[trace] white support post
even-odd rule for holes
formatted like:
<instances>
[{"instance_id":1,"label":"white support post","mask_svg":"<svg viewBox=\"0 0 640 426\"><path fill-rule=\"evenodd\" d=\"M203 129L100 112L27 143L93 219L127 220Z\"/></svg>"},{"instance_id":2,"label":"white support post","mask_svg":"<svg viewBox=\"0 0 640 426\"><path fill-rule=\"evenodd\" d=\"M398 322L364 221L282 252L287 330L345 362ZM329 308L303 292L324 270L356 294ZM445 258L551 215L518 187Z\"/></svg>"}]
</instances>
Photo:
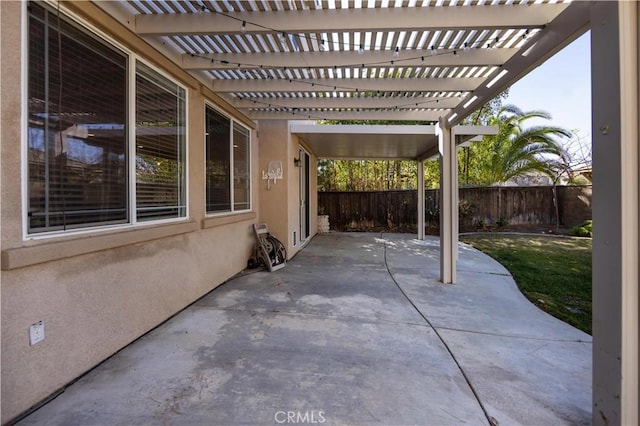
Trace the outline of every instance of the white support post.
<instances>
[{"instance_id":1,"label":"white support post","mask_svg":"<svg viewBox=\"0 0 640 426\"><path fill-rule=\"evenodd\" d=\"M593 425L630 425L639 423L639 364L638 351L640 232L639 132L640 110L640 33L639 6L637 2L600 2L591 7L592 66L593 204L594 236L593 247Z\"/></svg>"},{"instance_id":2,"label":"white support post","mask_svg":"<svg viewBox=\"0 0 640 426\"><path fill-rule=\"evenodd\" d=\"M458 173L456 149L454 131L447 124L444 118L441 118L436 130L439 140L440 162L440 278L443 283L456 283L456 270L458 235Z\"/></svg>"},{"instance_id":3,"label":"white support post","mask_svg":"<svg viewBox=\"0 0 640 426\"><path fill-rule=\"evenodd\" d=\"M420 159L417 160L418 180L418 188L417 207L418 211L417 222L417 238L420 240L424 240L425 236L425 190L424 167L424 161Z\"/></svg>"}]
</instances>

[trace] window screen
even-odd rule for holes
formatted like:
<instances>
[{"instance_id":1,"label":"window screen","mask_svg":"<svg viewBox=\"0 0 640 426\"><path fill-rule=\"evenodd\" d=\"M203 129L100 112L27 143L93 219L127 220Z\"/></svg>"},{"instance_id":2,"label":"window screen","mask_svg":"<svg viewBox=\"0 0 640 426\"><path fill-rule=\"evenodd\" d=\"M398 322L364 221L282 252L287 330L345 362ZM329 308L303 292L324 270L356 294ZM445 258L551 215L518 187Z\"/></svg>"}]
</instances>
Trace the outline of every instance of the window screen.
<instances>
[{"instance_id":1,"label":"window screen","mask_svg":"<svg viewBox=\"0 0 640 426\"><path fill-rule=\"evenodd\" d=\"M250 131L234 122L233 151L233 161L234 167L233 172L234 186L234 211L250 209L250 142L249 132Z\"/></svg>"},{"instance_id":2,"label":"window screen","mask_svg":"<svg viewBox=\"0 0 640 426\"><path fill-rule=\"evenodd\" d=\"M35 3L29 3L28 114L28 232L34 233L80 227L104 225L128 221L127 140L127 57L115 49L95 39L87 33Z\"/></svg>"},{"instance_id":3,"label":"window screen","mask_svg":"<svg viewBox=\"0 0 640 426\"><path fill-rule=\"evenodd\" d=\"M186 213L185 154L185 91L181 88L147 66L138 61L136 76L136 195L137 217L139 221L184 217Z\"/></svg>"},{"instance_id":4,"label":"window screen","mask_svg":"<svg viewBox=\"0 0 640 426\"><path fill-rule=\"evenodd\" d=\"M212 108L206 106L206 212L220 212L231 211L230 186L230 148L231 126L230 119L220 114Z\"/></svg>"}]
</instances>

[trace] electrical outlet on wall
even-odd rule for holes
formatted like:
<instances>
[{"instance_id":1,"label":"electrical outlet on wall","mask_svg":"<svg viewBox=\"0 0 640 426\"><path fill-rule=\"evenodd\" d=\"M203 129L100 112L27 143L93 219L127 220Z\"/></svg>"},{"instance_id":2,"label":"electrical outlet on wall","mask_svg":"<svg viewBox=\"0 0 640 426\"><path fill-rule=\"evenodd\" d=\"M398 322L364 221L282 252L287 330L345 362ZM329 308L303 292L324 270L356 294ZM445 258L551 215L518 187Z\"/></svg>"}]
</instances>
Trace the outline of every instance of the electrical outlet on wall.
<instances>
[{"instance_id":1,"label":"electrical outlet on wall","mask_svg":"<svg viewBox=\"0 0 640 426\"><path fill-rule=\"evenodd\" d=\"M29 329L29 335L30 345L34 345L44 340L45 336L44 326L44 322L42 320L38 322L31 325Z\"/></svg>"}]
</instances>

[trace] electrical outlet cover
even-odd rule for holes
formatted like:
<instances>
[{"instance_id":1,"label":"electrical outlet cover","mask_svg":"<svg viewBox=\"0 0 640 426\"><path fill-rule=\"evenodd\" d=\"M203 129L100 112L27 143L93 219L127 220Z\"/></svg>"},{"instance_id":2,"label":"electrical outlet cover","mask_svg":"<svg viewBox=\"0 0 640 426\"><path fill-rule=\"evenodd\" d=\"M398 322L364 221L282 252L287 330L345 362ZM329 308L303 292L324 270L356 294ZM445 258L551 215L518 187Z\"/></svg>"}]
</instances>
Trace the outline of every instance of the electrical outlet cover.
<instances>
[{"instance_id":1,"label":"electrical outlet cover","mask_svg":"<svg viewBox=\"0 0 640 426\"><path fill-rule=\"evenodd\" d=\"M40 321L35 323L30 326L29 333L30 345L34 345L44 340L45 336L44 329L44 321Z\"/></svg>"}]
</instances>

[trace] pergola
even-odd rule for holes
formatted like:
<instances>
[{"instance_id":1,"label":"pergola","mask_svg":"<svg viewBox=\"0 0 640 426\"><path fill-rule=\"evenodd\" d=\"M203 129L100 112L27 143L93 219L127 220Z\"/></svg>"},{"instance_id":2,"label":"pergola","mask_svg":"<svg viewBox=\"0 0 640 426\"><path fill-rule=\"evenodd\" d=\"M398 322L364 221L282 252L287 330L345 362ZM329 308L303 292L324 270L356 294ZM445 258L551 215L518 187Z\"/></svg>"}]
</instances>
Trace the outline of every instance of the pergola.
<instances>
[{"instance_id":1,"label":"pergola","mask_svg":"<svg viewBox=\"0 0 640 426\"><path fill-rule=\"evenodd\" d=\"M318 0L260 1L176 1L99 2L100 6L119 20L252 119L355 120L408 120L436 122L443 117L447 126L454 125L588 29L590 5L579 2L481 0L323 1Z\"/></svg>"},{"instance_id":2,"label":"pergola","mask_svg":"<svg viewBox=\"0 0 640 426\"><path fill-rule=\"evenodd\" d=\"M446 135L438 125L319 125L294 122L290 127L291 131L305 141L320 158L355 159L393 159L416 160L418 164L418 197L417 226L419 239L424 239L425 219L424 201L425 185L423 162L427 159L439 156L443 159L441 165L442 183L441 229L440 238L441 245L440 268L441 280L445 283L455 283L458 234L458 184L456 147L462 143L477 139L483 135L497 134L497 128L488 126L459 125L452 127Z\"/></svg>"},{"instance_id":3,"label":"pergola","mask_svg":"<svg viewBox=\"0 0 640 426\"><path fill-rule=\"evenodd\" d=\"M594 423L638 423L638 8L636 2L576 2L491 0L360 0L218 1L214 0L96 1L100 7L253 120L410 120L433 125L442 165L442 281L455 282L457 187L456 144L460 142L456 128L467 116L590 28L592 44L594 171L594 218L597 224L594 257ZM381 150L390 143L387 139L377 144L371 140L367 157L386 157ZM323 155L331 157L354 147L336 142ZM420 162L429 149L412 152Z\"/></svg>"},{"instance_id":4,"label":"pergola","mask_svg":"<svg viewBox=\"0 0 640 426\"><path fill-rule=\"evenodd\" d=\"M414 1L199 1L153 1L99 2L101 6L235 107L254 120L390 120L438 123L439 151L435 129L420 142L421 151L401 129L363 133L362 129L337 132L351 137L349 143L339 145L335 130L317 155L328 158L411 158L420 161L438 152L442 159L442 187L441 280L446 283L455 282L457 234L457 181L455 147L463 139L451 135L451 130L472 112L587 30L589 25L589 4L547 1ZM355 140L354 134L366 134L367 141ZM477 134L489 134L490 129L479 129ZM457 135L467 136L469 131L458 130Z\"/></svg>"}]
</instances>

